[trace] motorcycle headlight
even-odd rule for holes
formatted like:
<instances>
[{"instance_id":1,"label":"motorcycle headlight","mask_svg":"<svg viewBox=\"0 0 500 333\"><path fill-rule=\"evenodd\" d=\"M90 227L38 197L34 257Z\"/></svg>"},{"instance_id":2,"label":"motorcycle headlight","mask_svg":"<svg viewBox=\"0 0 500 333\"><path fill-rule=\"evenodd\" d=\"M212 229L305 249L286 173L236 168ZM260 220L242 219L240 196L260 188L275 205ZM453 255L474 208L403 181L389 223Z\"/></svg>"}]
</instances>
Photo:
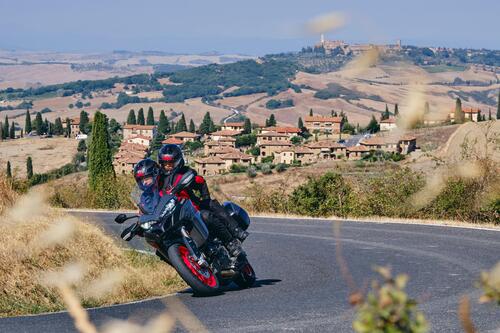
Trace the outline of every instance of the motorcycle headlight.
<instances>
[{"instance_id":1,"label":"motorcycle headlight","mask_svg":"<svg viewBox=\"0 0 500 333\"><path fill-rule=\"evenodd\" d=\"M149 221L147 222L141 223L141 228L145 230L149 230L152 226L152 225L156 223L156 221Z\"/></svg>"}]
</instances>

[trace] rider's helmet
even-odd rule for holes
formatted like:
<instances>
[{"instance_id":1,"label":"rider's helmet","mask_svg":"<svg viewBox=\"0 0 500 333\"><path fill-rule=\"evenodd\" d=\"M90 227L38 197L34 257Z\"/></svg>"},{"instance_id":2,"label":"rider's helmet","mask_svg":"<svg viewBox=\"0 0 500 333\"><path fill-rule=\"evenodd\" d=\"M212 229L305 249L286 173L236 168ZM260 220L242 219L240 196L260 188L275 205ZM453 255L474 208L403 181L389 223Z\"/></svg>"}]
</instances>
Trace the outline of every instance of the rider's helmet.
<instances>
[{"instance_id":1,"label":"rider's helmet","mask_svg":"<svg viewBox=\"0 0 500 333\"><path fill-rule=\"evenodd\" d=\"M159 150L158 157L158 163L162 167L163 171L166 175L174 174L185 165L185 163L182 152L181 148L177 145L173 144L166 144Z\"/></svg>"},{"instance_id":2,"label":"rider's helmet","mask_svg":"<svg viewBox=\"0 0 500 333\"><path fill-rule=\"evenodd\" d=\"M147 158L140 161L134 166L133 174L137 184L142 191L148 191L152 190L157 186L159 177L160 169L157 163L151 159Z\"/></svg>"}]
</instances>

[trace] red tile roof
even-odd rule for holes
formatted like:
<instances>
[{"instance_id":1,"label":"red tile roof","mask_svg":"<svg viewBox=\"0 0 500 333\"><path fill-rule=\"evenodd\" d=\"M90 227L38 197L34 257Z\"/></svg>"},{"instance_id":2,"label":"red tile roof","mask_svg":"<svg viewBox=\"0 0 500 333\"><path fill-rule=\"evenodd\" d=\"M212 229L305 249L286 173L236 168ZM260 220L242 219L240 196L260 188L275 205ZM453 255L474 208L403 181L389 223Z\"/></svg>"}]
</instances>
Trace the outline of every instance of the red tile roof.
<instances>
[{"instance_id":1,"label":"red tile roof","mask_svg":"<svg viewBox=\"0 0 500 333\"><path fill-rule=\"evenodd\" d=\"M211 156L211 157L196 159L195 160L196 163L213 164L225 164L224 160L216 156Z\"/></svg>"},{"instance_id":2,"label":"red tile roof","mask_svg":"<svg viewBox=\"0 0 500 333\"><path fill-rule=\"evenodd\" d=\"M306 116L304 119L304 121L309 122L327 122L340 123L342 122L342 118L340 117L333 117L315 116Z\"/></svg>"},{"instance_id":3,"label":"red tile roof","mask_svg":"<svg viewBox=\"0 0 500 333\"><path fill-rule=\"evenodd\" d=\"M261 146L292 146L292 143L287 141L270 141L268 142L264 142L259 145Z\"/></svg>"},{"instance_id":4,"label":"red tile roof","mask_svg":"<svg viewBox=\"0 0 500 333\"><path fill-rule=\"evenodd\" d=\"M241 134L241 131L235 130L219 130L221 131L217 131L209 134L212 136L236 136Z\"/></svg>"},{"instance_id":5,"label":"red tile roof","mask_svg":"<svg viewBox=\"0 0 500 333\"><path fill-rule=\"evenodd\" d=\"M162 144L170 144L181 145L185 142L184 141L176 138L174 137L170 137L172 138L168 138L162 141Z\"/></svg>"},{"instance_id":6,"label":"red tile roof","mask_svg":"<svg viewBox=\"0 0 500 333\"><path fill-rule=\"evenodd\" d=\"M368 152L371 150L367 147L362 145L358 146L355 146L347 147L347 151L352 152Z\"/></svg>"},{"instance_id":7,"label":"red tile roof","mask_svg":"<svg viewBox=\"0 0 500 333\"><path fill-rule=\"evenodd\" d=\"M169 135L169 137L176 138L197 138L201 135L198 134L185 131L177 133L176 133Z\"/></svg>"},{"instance_id":8,"label":"red tile roof","mask_svg":"<svg viewBox=\"0 0 500 333\"><path fill-rule=\"evenodd\" d=\"M391 118L385 119L380 121L380 123L396 124L394 123L396 123L396 119L392 117Z\"/></svg>"},{"instance_id":9,"label":"red tile roof","mask_svg":"<svg viewBox=\"0 0 500 333\"><path fill-rule=\"evenodd\" d=\"M225 121L224 126L226 126L241 127L245 126L244 125L244 122L226 122Z\"/></svg>"}]
</instances>

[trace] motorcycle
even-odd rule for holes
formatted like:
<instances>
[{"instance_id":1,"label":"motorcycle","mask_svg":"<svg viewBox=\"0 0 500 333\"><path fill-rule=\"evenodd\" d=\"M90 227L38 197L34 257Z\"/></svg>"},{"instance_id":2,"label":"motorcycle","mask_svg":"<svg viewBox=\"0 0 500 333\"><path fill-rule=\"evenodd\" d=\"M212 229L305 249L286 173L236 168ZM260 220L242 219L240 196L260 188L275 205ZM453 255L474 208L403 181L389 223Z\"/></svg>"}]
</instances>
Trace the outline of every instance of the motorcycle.
<instances>
[{"instance_id":1,"label":"motorcycle","mask_svg":"<svg viewBox=\"0 0 500 333\"><path fill-rule=\"evenodd\" d=\"M151 211L138 215L128 216L124 214L120 214L115 218L115 222L121 224L130 219L137 219L134 223L125 229L121 235L124 240L129 241L139 233L143 236L148 244L155 248L157 255L176 270L184 281L191 287L195 294L204 295L211 295L219 292L221 287L233 281L241 288L247 288L252 286L256 279L255 273L245 254L241 254L236 258L231 258L227 250L219 239L210 234L199 212L193 205L189 199L179 198L175 195L188 186L194 179L194 173L189 172L184 175L170 193L159 198L155 208ZM250 218L244 209L232 202L226 202L222 205L227 211L238 223L240 228L246 230L250 224Z\"/></svg>"}]
</instances>

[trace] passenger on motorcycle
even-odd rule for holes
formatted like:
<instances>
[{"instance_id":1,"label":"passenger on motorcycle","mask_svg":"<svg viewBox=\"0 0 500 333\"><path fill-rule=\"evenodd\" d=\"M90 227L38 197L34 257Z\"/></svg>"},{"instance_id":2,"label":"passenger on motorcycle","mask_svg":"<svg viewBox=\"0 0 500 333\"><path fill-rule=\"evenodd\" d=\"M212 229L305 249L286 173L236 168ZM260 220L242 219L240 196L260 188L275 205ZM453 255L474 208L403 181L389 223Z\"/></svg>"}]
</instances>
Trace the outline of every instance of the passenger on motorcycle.
<instances>
[{"instance_id":1,"label":"passenger on motorcycle","mask_svg":"<svg viewBox=\"0 0 500 333\"><path fill-rule=\"evenodd\" d=\"M159 184L161 189L169 193L172 189L179 181L184 173L191 171L196 175L194 181L185 189L178 194L179 197L189 198L200 211L203 219L207 225L209 232L213 232L225 245L231 255L235 257L242 253L241 242L248 236L247 232L239 228L238 224L217 201L211 199L208 187L204 178L196 174L194 170L185 165L182 151L178 145L168 144L162 147L158 154L158 163L161 167ZM195 192L199 193L196 196Z\"/></svg>"}]
</instances>

